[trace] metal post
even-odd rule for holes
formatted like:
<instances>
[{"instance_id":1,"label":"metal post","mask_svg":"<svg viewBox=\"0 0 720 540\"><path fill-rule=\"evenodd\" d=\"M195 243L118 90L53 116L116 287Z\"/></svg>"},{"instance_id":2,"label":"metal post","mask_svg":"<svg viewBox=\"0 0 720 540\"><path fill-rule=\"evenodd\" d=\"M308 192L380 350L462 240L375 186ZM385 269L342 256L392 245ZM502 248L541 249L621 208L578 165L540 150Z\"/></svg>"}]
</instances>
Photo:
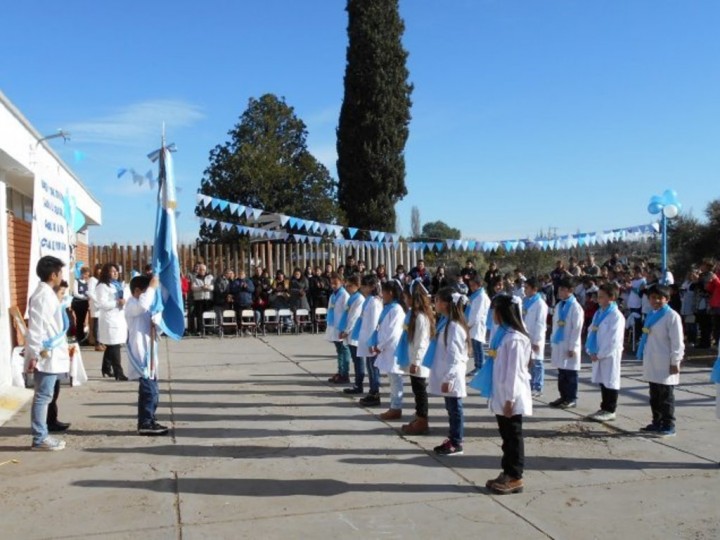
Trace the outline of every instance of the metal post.
<instances>
[{"instance_id":1,"label":"metal post","mask_svg":"<svg viewBox=\"0 0 720 540\"><path fill-rule=\"evenodd\" d=\"M663 212L661 221L662 229L662 263L661 261L662 272L661 283L666 286L667 282L667 223L668 219Z\"/></svg>"}]
</instances>

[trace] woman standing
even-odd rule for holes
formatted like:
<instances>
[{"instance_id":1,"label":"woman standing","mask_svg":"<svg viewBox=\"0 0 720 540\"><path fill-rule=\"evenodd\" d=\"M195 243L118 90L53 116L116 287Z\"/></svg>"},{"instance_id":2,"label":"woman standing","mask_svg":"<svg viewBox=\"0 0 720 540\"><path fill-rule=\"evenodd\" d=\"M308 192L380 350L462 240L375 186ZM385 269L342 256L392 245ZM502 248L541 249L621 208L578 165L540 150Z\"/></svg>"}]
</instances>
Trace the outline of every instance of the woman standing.
<instances>
[{"instance_id":1,"label":"woman standing","mask_svg":"<svg viewBox=\"0 0 720 540\"><path fill-rule=\"evenodd\" d=\"M295 268L290 284L290 294L291 308L294 312L298 309L304 309L309 310L310 306L308 300L308 295L309 285L307 277L303 275L299 268Z\"/></svg>"},{"instance_id":2,"label":"woman standing","mask_svg":"<svg viewBox=\"0 0 720 540\"><path fill-rule=\"evenodd\" d=\"M95 301L99 314L99 327L98 336L99 340L105 347L102 366L102 375L110 377L114 376L116 380L127 380L121 365L121 348L127 341L128 333L124 310L126 300L122 284L119 280L118 267L114 264L108 263L103 266L98 284L95 290Z\"/></svg>"},{"instance_id":3,"label":"woman standing","mask_svg":"<svg viewBox=\"0 0 720 540\"><path fill-rule=\"evenodd\" d=\"M75 280L73 286L73 297L71 307L74 313L76 321L75 330L75 335L77 343L83 343L87 337L85 330L85 325L89 308L88 281L90 277L90 268L86 267L82 267L80 273L80 278Z\"/></svg>"}]
</instances>

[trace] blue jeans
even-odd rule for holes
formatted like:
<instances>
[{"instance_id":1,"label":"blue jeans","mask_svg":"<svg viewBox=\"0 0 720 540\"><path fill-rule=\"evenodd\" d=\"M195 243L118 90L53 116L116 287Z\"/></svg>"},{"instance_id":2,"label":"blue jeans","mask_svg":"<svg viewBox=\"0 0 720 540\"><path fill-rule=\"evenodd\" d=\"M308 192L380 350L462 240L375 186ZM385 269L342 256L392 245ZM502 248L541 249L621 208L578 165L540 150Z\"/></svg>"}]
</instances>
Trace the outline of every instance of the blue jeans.
<instances>
[{"instance_id":1,"label":"blue jeans","mask_svg":"<svg viewBox=\"0 0 720 540\"><path fill-rule=\"evenodd\" d=\"M474 367L478 370L482 368L485 359L485 355L482 342L473 339L471 339L474 359Z\"/></svg>"},{"instance_id":2,"label":"blue jeans","mask_svg":"<svg viewBox=\"0 0 720 540\"><path fill-rule=\"evenodd\" d=\"M578 383L578 371L563 369L558 369L558 387L561 398L567 402L573 402L577 401Z\"/></svg>"},{"instance_id":3,"label":"blue jeans","mask_svg":"<svg viewBox=\"0 0 720 540\"><path fill-rule=\"evenodd\" d=\"M139 379L138 402L138 427L147 426L152 425L156 420L155 415L159 401L159 395L158 382L156 379L142 378Z\"/></svg>"},{"instance_id":4,"label":"blue jeans","mask_svg":"<svg viewBox=\"0 0 720 540\"><path fill-rule=\"evenodd\" d=\"M368 377L369 387L369 394L378 394L380 387L380 376L379 369L374 366L376 357L372 356L365 359L366 363Z\"/></svg>"},{"instance_id":5,"label":"blue jeans","mask_svg":"<svg viewBox=\"0 0 720 540\"><path fill-rule=\"evenodd\" d=\"M450 426L448 438L454 446L461 445L463 441L464 425L463 405L462 398L452 397L445 397L445 406L448 413Z\"/></svg>"},{"instance_id":6,"label":"blue jeans","mask_svg":"<svg viewBox=\"0 0 720 540\"><path fill-rule=\"evenodd\" d=\"M350 349L344 341L335 341L337 356L338 374L345 377L349 377L350 355Z\"/></svg>"},{"instance_id":7,"label":"blue jeans","mask_svg":"<svg viewBox=\"0 0 720 540\"><path fill-rule=\"evenodd\" d=\"M403 403L403 375L398 373L389 373L390 387L390 409L401 410Z\"/></svg>"},{"instance_id":8,"label":"blue jeans","mask_svg":"<svg viewBox=\"0 0 720 540\"><path fill-rule=\"evenodd\" d=\"M33 438L33 445L40 445L48 436L47 419L48 405L52 402L56 382L59 374L39 372L34 372L34 396L31 411L31 426Z\"/></svg>"},{"instance_id":9,"label":"blue jeans","mask_svg":"<svg viewBox=\"0 0 720 540\"><path fill-rule=\"evenodd\" d=\"M365 359L357 357L357 346L350 345L349 348L351 357L353 362L355 377L355 381L354 386L362 391L365 377Z\"/></svg>"},{"instance_id":10,"label":"blue jeans","mask_svg":"<svg viewBox=\"0 0 720 540\"><path fill-rule=\"evenodd\" d=\"M542 391L544 386L544 361L537 359L532 359L531 370L531 390L536 391Z\"/></svg>"}]
</instances>

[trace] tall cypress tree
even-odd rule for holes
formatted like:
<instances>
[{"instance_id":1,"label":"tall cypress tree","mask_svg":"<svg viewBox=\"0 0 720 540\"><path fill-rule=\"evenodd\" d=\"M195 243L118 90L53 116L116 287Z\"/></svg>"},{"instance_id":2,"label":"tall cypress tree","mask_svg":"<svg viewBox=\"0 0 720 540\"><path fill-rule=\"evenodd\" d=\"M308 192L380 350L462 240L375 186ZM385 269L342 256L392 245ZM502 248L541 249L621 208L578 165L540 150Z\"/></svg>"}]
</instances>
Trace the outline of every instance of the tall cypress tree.
<instances>
[{"instance_id":1,"label":"tall cypress tree","mask_svg":"<svg viewBox=\"0 0 720 540\"><path fill-rule=\"evenodd\" d=\"M409 74L406 65L408 54L401 41L405 25L399 14L399 0L348 0L347 11L349 16L347 62L344 80L344 96L337 132L338 201L350 225L358 228L394 232L396 227L395 204L406 195L404 150L409 131L412 86L408 81Z\"/></svg>"}]
</instances>

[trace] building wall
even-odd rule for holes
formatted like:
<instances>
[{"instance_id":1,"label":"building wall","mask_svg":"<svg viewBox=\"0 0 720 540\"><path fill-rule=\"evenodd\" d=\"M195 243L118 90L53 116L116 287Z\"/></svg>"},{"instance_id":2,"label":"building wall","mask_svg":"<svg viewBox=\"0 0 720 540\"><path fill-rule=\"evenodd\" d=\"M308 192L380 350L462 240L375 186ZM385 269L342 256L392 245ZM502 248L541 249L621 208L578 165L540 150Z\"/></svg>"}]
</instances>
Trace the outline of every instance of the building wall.
<instances>
[{"instance_id":1,"label":"building wall","mask_svg":"<svg viewBox=\"0 0 720 540\"><path fill-rule=\"evenodd\" d=\"M82 243L78 242L76 246L75 253L75 260L79 262L83 262L85 266L91 267L89 259L89 248L87 244Z\"/></svg>"},{"instance_id":2,"label":"building wall","mask_svg":"<svg viewBox=\"0 0 720 540\"><path fill-rule=\"evenodd\" d=\"M27 304L31 238L31 223L15 217L8 212L8 256L10 284L10 306L18 306L23 313Z\"/></svg>"}]
</instances>

